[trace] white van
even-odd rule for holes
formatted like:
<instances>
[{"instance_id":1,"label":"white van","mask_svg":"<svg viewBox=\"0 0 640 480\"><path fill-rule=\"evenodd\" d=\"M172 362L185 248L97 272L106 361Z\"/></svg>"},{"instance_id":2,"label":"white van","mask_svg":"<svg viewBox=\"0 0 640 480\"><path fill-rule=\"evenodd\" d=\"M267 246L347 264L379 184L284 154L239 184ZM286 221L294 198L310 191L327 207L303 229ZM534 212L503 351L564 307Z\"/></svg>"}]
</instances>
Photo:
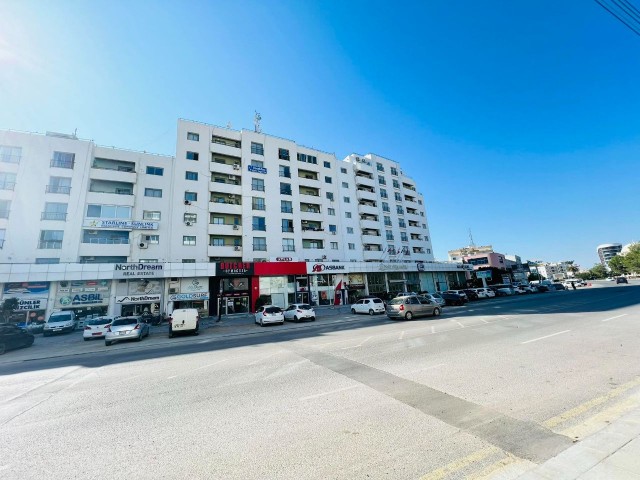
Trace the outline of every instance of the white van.
<instances>
[{"instance_id":1,"label":"white van","mask_svg":"<svg viewBox=\"0 0 640 480\"><path fill-rule=\"evenodd\" d=\"M178 333L191 333L198 336L199 330L199 325L200 317L197 309L193 308L174 310L169 319L169 338L171 338Z\"/></svg>"},{"instance_id":2,"label":"white van","mask_svg":"<svg viewBox=\"0 0 640 480\"><path fill-rule=\"evenodd\" d=\"M63 311L53 312L49 317L44 326L43 333L44 336L48 336L55 333L72 332L77 329L77 320L74 311L69 310L67 311Z\"/></svg>"}]
</instances>

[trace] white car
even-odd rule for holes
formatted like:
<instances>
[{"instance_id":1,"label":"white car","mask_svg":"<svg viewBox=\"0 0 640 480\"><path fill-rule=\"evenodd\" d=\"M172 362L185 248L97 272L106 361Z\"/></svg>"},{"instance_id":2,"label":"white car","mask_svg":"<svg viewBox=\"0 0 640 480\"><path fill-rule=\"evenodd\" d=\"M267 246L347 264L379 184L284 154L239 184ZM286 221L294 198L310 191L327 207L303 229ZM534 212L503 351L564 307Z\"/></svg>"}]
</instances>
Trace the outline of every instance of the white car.
<instances>
[{"instance_id":1,"label":"white car","mask_svg":"<svg viewBox=\"0 0 640 480\"><path fill-rule=\"evenodd\" d=\"M367 313L371 315L378 313L385 314L385 307L384 303L381 299L377 298L365 298L367 299L362 299L351 305L351 314L362 313Z\"/></svg>"},{"instance_id":2,"label":"white car","mask_svg":"<svg viewBox=\"0 0 640 480\"><path fill-rule=\"evenodd\" d=\"M265 305L258 308L255 314L255 323L263 326L267 324L274 323L284 324L284 314L281 308L273 305Z\"/></svg>"},{"instance_id":3,"label":"white car","mask_svg":"<svg viewBox=\"0 0 640 480\"><path fill-rule=\"evenodd\" d=\"M107 331L113 321L116 317L106 316L98 316L98 317L89 319L85 319L83 331L83 339L87 341L93 338L104 338Z\"/></svg>"},{"instance_id":4,"label":"white car","mask_svg":"<svg viewBox=\"0 0 640 480\"><path fill-rule=\"evenodd\" d=\"M446 302L444 298L443 298L438 294L422 293L424 294L420 294L420 296L425 297L430 300L437 303L441 307L445 306Z\"/></svg>"},{"instance_id":5,"label":"white car","mask_svg":"<svg viewBox=\"0 0 640 480\"><path fill-rule=\"evenodd\" d=\"M496 296L495 292L492 289L488 288L476 288L475 290L478 294L479 299L480 298L492 298Z\"/></svg>"},{"instance_id":6,"label":"white car","mask_svg":"<svg viewBox=\"0 0 640 480\"><path fill-rule=\"evenodd\" d=\"M307 319L313 321L316 319L315 312L311 306L308 304L295 303L297 304L291 304L284 312L284 316L285 320L298 322L298 321Z\"/></svg>"}]
</instances>

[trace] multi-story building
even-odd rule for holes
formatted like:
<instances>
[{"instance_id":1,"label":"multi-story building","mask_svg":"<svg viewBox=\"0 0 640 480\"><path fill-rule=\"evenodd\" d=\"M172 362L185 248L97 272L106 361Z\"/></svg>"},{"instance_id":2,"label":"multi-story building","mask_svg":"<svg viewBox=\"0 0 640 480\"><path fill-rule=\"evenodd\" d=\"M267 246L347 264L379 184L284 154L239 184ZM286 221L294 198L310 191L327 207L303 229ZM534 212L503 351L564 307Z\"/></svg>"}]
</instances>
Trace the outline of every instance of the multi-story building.
<instances>
[{"instance_id":1,"label":"multi-story building","mask_svg":"<svg viewBox=\"0 0 640 480\"><path fill-rule=\"evenodd\" d=\"M25 314L38 317L57 309L75 309L80 316L92 313L136 313L146 310L168 312L179 306L193 306L211 314L221 307L225 313L252 311L259 295L268 295L272 302L284 306L296 300L326 304L345 301L361 294L383 294L406 290L441 290L464 280L466 267L460 262L434 262L423 196L397 162L372 154L351 155L340 161L335 155L298 145L294 141L245 130L238 131L179 119L175 157L103 147L68 135L0 131L0 281L3 285L3 298L18 296Z\"/></svg>"},{"instance_id":2,"label":"multi-story building","mask_svg":"<svg viewBox=\"0 0 640 480\"><path fill-rule=\"evenodd\" d=\"M544 263L540 262L536 263L534 268L537 273L546 279L551 280L561 280L567 278L570 270L571 265L566 262L562 262L552 263L546 262Z\"/></svg>"},{"instance_id":3,"label":"multi-story building","mask_svg":"<svg viewBox=\"0 0 640 480\"><path fill-rule=\"evenodd\" d=\"M480 246L471 245L459 249L448 251L448 256L450 261L463 261L464 257L474 255L492 253L494 252L492 245Z\"/></svg>"},{"instance_id":4,"label":"multi-story building","mask_svg":"<svg viewBox=\"0 0 640 480\"><path fill-rule=\"evenodd\" d=\"M621 253L622 249L622 244L618 243L613 243L609 244L602 244L597 247L597 251L600 262L608 271L609 269L608 263L611 258Z\"/></svg>"}]
</instances>

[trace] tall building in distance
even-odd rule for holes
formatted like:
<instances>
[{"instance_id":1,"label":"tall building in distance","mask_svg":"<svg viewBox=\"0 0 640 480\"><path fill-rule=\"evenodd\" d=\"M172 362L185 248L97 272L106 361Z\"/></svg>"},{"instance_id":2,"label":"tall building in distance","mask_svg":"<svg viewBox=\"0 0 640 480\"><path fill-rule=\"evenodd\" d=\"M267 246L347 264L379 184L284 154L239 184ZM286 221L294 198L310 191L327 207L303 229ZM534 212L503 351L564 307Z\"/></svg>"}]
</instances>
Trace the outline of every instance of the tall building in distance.
<instances>
[{"instance_id":1,"label":"tall building in distance","mask_svg":"<svg viewBox=\"0 0 640 480\"><path fill-rule=\"evenodd\" d=\"M598 255L601 265L604 266L608 271L609 269L608 263L610 259L619 254L622 250L622 244L616 243L611 243L609 244L603 244L598 246L597 250Z\"/></svg>"}]
</instances>

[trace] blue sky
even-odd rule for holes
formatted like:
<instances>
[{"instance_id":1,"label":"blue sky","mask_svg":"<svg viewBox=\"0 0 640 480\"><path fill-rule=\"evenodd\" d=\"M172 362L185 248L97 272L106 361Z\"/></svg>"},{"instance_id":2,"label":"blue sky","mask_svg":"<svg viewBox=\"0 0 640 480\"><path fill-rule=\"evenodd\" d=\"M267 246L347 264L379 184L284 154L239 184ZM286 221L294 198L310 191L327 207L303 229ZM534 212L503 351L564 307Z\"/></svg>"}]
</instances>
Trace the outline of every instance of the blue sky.
<instances>
[{"instance_id":1,"label":"blue sky","mask_svg":"<svg viewBox=\"0 0 640 480\"><path fill-rule=\"evenodd\" d=\"M263 131L343 156L353 152L378 154L399 161L425 195L435 255L444 260L447 250L468 245L470 228L476 244L492 244L498 252L549 261L573 260L588 268L597 261L596 246L601 243L639 241L639 108L640 38L592 1L481 2L436 0L427 2L331 1L71 1L6 0L0 4L0 127L20 130L74 132L103 145L174 154L177 117L237 128L251 128L254 110L261 112Z\"/></svg>"}]
</instances>

